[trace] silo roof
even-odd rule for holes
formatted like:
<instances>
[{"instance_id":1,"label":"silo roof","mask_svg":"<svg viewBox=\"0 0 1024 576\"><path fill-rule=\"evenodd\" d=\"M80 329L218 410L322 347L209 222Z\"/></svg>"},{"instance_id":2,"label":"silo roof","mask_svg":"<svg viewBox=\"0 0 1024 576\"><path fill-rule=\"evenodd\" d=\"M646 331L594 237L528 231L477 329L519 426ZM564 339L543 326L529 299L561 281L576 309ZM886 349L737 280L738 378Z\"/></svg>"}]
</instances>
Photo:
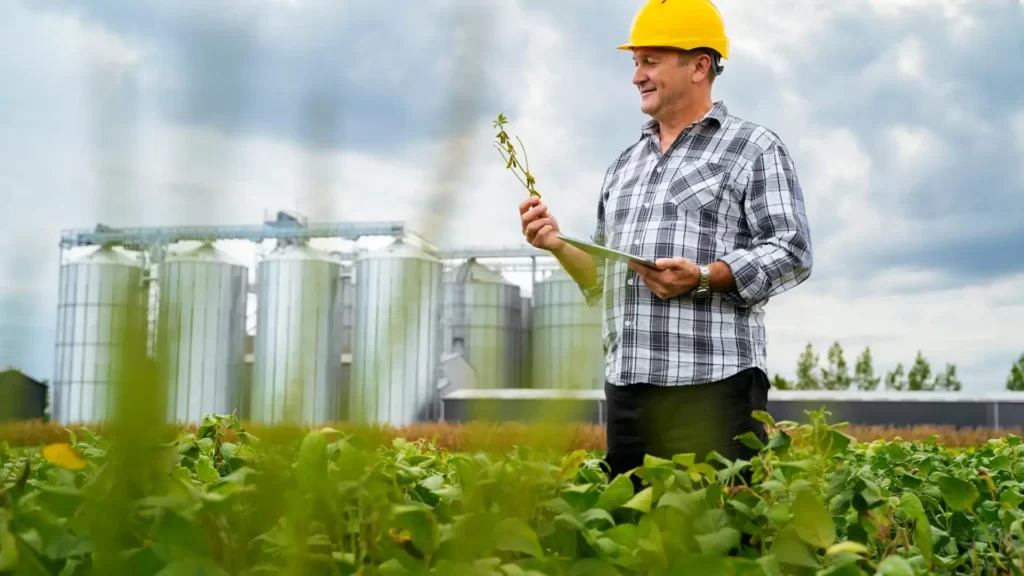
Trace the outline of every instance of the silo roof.
<instances>
[{"instance_id":1,"label":"silo roof","mask_svg":"<svg viewBox=\"0 0 1024 576\"><path fill-rule=\"evenodd\" d=\"M305 261L314 260L340 264L340 260L326 252L312 247L304 243L289 245L275 249L272 253L263 258L264 261L301 260Z\"/></svg>"},{"instance_id":2,"label":"silo roof","mask_svg":"<svg viewBox=\"0 0 1024 576\"><path fill-rule=\"evenodd\" d=\"M183 252L173 254L168 256L165 261L170 262L183 262L222 263L236 265L241 265L232 258L225 252L218 249L210 243L206 243L197 248Z\"/></svg>"},{"instance_id":3,"label":"silo roof","mask_svg":"<svg viewBox=\"0 0 1024 576\"><path fill-rule=\"evenodd\" d=\"M367 253L361 254L358 259L387 259L391 258L406 259L420 259L432 262L439 262L439 259L426 252L418 247L403 241L400 239L380 249Z\"/></svg>"},{"instance_id":4,"label":"silo roof","mask_svg":"<svg viewBox=\"0 0 1024 576\"><path fill-rule=\"evenodd\" d=\"M459 267L455 273L454 282L476 283L512 284L498 272L475 261L475 259L470 259Z\"/></svg>"},{"instance_id":5,"label":"silo roof","mask_svg":"<svg viewBox=\"0 0 1024 576\"><path fill-rule=\"evenodd\" d=\"M92 264L102 264L140 267L141 263L134 259L109 247L103 247L74 261L73 263Z\"/></svg>"}]
</instances>

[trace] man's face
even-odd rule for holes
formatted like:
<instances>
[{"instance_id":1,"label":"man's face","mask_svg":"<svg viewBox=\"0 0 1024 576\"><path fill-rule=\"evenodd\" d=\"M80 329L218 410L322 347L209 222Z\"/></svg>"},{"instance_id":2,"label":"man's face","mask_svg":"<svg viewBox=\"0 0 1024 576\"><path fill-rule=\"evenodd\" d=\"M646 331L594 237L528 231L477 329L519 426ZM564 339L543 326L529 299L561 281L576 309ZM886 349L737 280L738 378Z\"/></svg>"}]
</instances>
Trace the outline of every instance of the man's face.
<instances>
[{"instance_id":1,"label":"man's face","mask_svg":"<svg viewBox=\"0 0 1024 576\"><path fill-rule=\"evenodd\" d=\"M679 53L671 49L644 48L633 49L635 71L633 82L640 91L641 109L644 113L656 118L661 114L676 107L687 100L693 88L691 80L693 75L692 64L681 63Z\"/></svg>"}]
</instances>

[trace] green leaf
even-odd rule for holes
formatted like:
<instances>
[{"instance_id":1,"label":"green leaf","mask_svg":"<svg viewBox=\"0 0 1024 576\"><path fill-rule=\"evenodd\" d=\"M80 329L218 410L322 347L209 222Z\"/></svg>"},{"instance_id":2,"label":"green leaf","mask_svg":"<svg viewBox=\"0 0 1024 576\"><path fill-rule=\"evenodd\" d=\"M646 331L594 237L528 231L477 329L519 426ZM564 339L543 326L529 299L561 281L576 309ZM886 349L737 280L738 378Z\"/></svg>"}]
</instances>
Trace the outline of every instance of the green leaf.
<instances>
[{"instance_id":1,"label":"green leaf","mask_svg":"<svg viewBox=\"0 0 1024 576\"><path fill-rule=\"evenodd\" d=\"M631 549L637 548L640 536L637 524L621 524L603 533L605 536L617 544L620 548Z\"/></svg>"},{"instance_id":2,"label":"green leaf","mask_svg":"<svg viewBox=\"0 0 1024 576\"><path fill-rule=\"evenodd\" d=\"M732 576L738 573L733 571L733 565L725 558L720 556L704 554L699 555L695 554L691 554L680 557L672 566L678 570L669 573L674 574L683 574L687 575L691 574L705 576Z\"/></svg>"},{"instance_id":3,"label":"green leaf","mask_svg":"<svg viewBox=\"0 0 1024 576\"><path fill-rule=\"evenodd\" d=\"M991 470L996 471L1002 470L1003 471L1011 471L1011 462L1009 458L1005 455L1001 455L992 459L989 463L987 467Z\"/></svg>"},{"instance_id":4,"label":"green leaf","mask_svg":"<svg viewBox=\"0 0 1024 576\"><path fill-rule=\"evenodd\" d=\"M751 414L752 418L767 425L772 427L776 427L776 423L772 416L766 411L760 410L755 410Z\"/></svg>"},{"instance_id":5,"label":"green leaf","mask_svg":"<svg viewBox=\"0 0 1024 576\"><path fill-rule=\"evenodd\" d=\"M752 449L760 451L765 448L765 445L752 431L748 431L734 438L738 440L746 446Z\"/></svg>"},{"instance_id":6,"label":"green leaf","mask_svg":"<svg viewBox=\"0 0 1024 576\"><path fill-rule=\"evenodd\" d=\"M750 466L750 462L743 460L737 460L735 463L724 469L718 471L717 476L719 481L725 483L732 479L744 469Z\"/></svg>"},{"instance_id":7,"label":"green leaf","mask_svg":"<svg viewBox=\"0 0 1024 576\"><path fill-rule=\"evenodd\" d=\"M326 439L321 430L311 430L305 437L300 447L295 473L297 481L302 489L309 492L315 491L322 486L327 474L327 444Z\"/></svg>"},{"instance_id":8,"label":"green leaf","mask_svg":"<svg viewBox=\"0 0 1024 576\"><path fill-rule=\"evenodd\" d=\"M618 475L601 494L597 501L595 507L605 510L610 511L622 506L628 502L634 495L634 487L632 481L624 475Z\"/></svg>"},{"instance_id":9,"label":"green leaf","mask_svg":"<svg viewBox=\"0 0 1024 576\"><path fill-rule=\"evenodd\" d=\"M428 490L432 491L436 491L442 489L444 482L444 477L441 475L434 475L427 478L420 482L420 485Z\"/></svg>"},{"instance_id":10,"label":"green leaf","mask_svg":"<svg viewBox=\"0 0 1024 576\"><path fill-rule=\"evenodd\" d=\"M779 454L785 454L791 446L792 441L789 435L784 430L777 430L769 442L767 449L775 452Z\"/></svg>"},{"instance_id":11,"label":"green leaf","mask_svg":"<svg viewBox=\"0 0 1024 576\"><path fill-rule=\"evenodd\" d=\"M836 535L833 519L824 505L810 490L802 490L796 494L792 507L793 517L792 523L798 536L808 543L820 548L827 548L835 541Z\"/></svg>"},{"instance_id":12,"label":"green leaf","mask_svg":"<svg viewBox=\"0 0 1024 576\"><path fill-rule=\"evenodd\" d=\"M212 454L214 446L214 440L210 438L201 438L197 443L200 449L203 454L208 455Z\"/></svg>"},{"instance_id":13,"label":"green leaf","mask_svg":"<svg viewBox=\"0 0 1024 576\"><path fill-rule=\"evenodd\" d=\"M724 527L710 534L698 535L695 537L702 552L706 554L725 555L733 548L739 545L741 535L739 531L731 527Z\"/></svg>"},{"instance_id":14,"label":"green leaf","mask_svg":"<svg viewBox=\"0 0 1024 576\"><path fill-rule=\"evenodd\" d=\"M645 513L649 513L651 510L653 495L653 487L648 487L638 493L622 506Z\"/></svg>"},{"instance_id":15,"label":"green leaf","mask_svg":"<svg viewBox=\"0 0 1024 576\"><path fill-rule=\"evenodd\" d=\"M784 524L790 521L791 511L790 505L785 502L774 504L769 508L766 515L769 519L777 524Z\"/></svg>"},{"instance_id":16,"label":"green leaf","mask_svg":"<svg viewBox=\"0 0 1024 576\"><path fill-rule=\"evenodd\" d=\"M526 576L527 572L517 564L505 564L500 566L500 571L503 576ZM481 567L479 561L476 567ZM496 560L500 562L500 558Z\"/></svg>"},{"instance_id":17,"label":"green leaf","mask_svg":"<svg viewBox=\"0 0 1024 576\"><path fill-rule=\"evenodd\" d=\"M594 508L584 512L579 516L579 520L586 525L590 525L593 523L603 523L607 524L609 528L615 526L615 522L611 514L606 510L598 508Z\"/></svg>"},{"instance_id":18,"label":"green leaf","mask_svg":"<svg viewBox=\"0 0 1024 576\"><path fill-rule=\"evenodd\" d=\"M923 506L919 498L914 493L906 492L901 496L899 508L900 515L908 519L913 519L926 518Z\"/></svg>"},{"instance_id":19,"label":"green leaf","mask_svg":"<svg viewBox=\"0 0 1024 576\"><path fill-rule=\"evenodd\" d=\"M836 565L824 570L818 572L816 576L864 576L867 574L855 564L851 563L845 563L843 564Z\"/></svg>"},{"instance_id":20,"label":"green leaf","mask_svg":"<svg viewBox=\"0 0 1024 576\"><path fill-rule=\"evenodd\" d=\"M706 491L702 489L694 492L672 491L664 493L658 501L657 508L668 506L676 509L683 513L684 517L691 517L709 508L705 499Z\"/></svg>"},{"instance_id":21,"label":"green leaf","mask_svg":"<svg viewBox=\"0 0 1024 576\"><path fill-rule=\"evenodd\" d=\"M784 526L774 541L771 548L771 553L780 563L813 568L819 568L819 562L806 545L797 535L792 525Z\"/></svg>"},{"instance_id":22,"label":"green leaf","mask_svg":"<svg viewBox=\"0 0 1024 576\"><path fill-rule=\"evenodd\" d=\"M698 474L703 477L712 482L716 480L718 471L712 466L705 462L704 462L693 465L689 470L692 478L694 473ZM700 478L698 477L693 479L697 482Z\"/></svg>"},{"instance_id":23,"label":"green leaf","mask_svg":"<svg viewBox=\"0 0 1024 576\"><path fill-rule=\"evenodd\" d=\"M435 554L440 544L440 537L438 524L433 511L427 507L417 506L397 506L393 509L396 526L409 532L413 545L424 554Z\"/></svg>"},{"instance_id":24,"label":"green leaf","mask_svg":"<svg viewBox=\"0 0 1024 576\"><path fill-rule=\"evenodd\" d=\"M228 573L219 567L211 560L187 559L173 561L157 573L156 576L228 576Z\"/></svg>"},{"instance_id":25,"label":"green leaf","mask_svg":"<svg viewBox=\"0 0 1024 576\"><path fill-rule=\"evenodd\" d=\"M1024 497L1016 490L1006 490L1000 493L999 498L1000 503L1008 504L1012 508L1018 508L1023 501L1024 503Z\"/></svg>"},{"instance_id":26,"label":"green leaf","mask_svg":"<svg viewBox=\"0 0 1024 576\"><path fill-rule=\"evenodd\" d=\"M915 576L915 572L907 560L900 556L892 555L883 559L878 565L878 573L882 576Z\"/></svg>"},{"instance_id":27,"label":"green leaf","mask_svg":"<svg viewBox=\"0 0 1024 576\"><path fill-rule=\"evenodd\" d=\"M504 551L519 552L536 557L543 557L544 554L535 531L522 520L514 517L501 520L496 529L496 547Z\"/></svg>"},{"instance_id":28,"label":"green leaf","mask_svg":"<svg viewBox=\"0 0 1024 576\"><path fill-rule=\"evenodd\" d=\"M380 564L378 569L378 573L383 576L410 576L414 573L405 568L396 558L392 558Z\"/></svg>"},{"instance_id":29,"label":"green leaf","mask_svg":"<svg viewBox=\"0 0 1024 576\"><path fill-rule=\"evenodd\" d=\"M674 465L673 461L657 457L648 454L644 456L643 467L648 468L666 468L673 469Z\"/></svg>"},{"instance_id":30,"label":"green leaf","mask_svg":"<svg viewBox=\"0 0 1024 576\"><path fill-rule=\"evenodd\" d=\"M569 571L567 576L620 576L620 571L616 569L613 565L603 560L592 558L586 558L577 561Z\"/></svg>"},{"instance_id":31,"label":"green leaf","mask_svg":"<svg viewBox=\"0 0 1024 576\"><path fill-rule=\"evenodd\" d=\"M689 468L694 465L695 461L695 454L691 453L685 453L673 456L673 462L674 462L684 468Z\"/></svg>"},{"instance_id":32,"label":"green leaf","mask_svg":"<svg viewBox=\"0 0 1024 576\"><path fill-rule=\"evenodd\" d=\"M5 570L12 570L18 565L18 556L17 543L13 535L7 529L5 521L0 527L0 571Z\"/></svg>"},{"instance_id":33,"label":"green leaf","mask_svg":"<svg viewBox=\"0 0 1024 576\"><path fill-rule=\"evenodd\" d=\"M210 458L204 455L200 455L197 460L195 468L196 474L203 482L208 484L218 481L220 478L219 474L214 467Z\"/></svg>"},{"instance_id":34,"label":"green leaf","mask_svg":"<svg viewBox=\"0 0 1024 576\"><path fill-rule=\"evenodd\" d=\"M979 498L979 493L977 488L973 483L947 475L938 477L937 484L943 499L950 508L955 511L967 511L971 509L974 503Z\"/></svg>"}]
</instances>

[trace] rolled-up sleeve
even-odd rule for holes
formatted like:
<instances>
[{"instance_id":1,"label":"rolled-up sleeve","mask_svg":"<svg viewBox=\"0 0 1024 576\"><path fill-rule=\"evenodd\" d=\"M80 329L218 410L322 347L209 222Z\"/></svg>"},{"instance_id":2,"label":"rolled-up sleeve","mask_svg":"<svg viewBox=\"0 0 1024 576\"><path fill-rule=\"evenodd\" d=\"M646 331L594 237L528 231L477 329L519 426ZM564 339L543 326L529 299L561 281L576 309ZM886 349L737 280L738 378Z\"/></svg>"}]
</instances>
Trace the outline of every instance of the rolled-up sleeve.
<instances>
[{"instance_id":1,"label":"rolled-up sleeve","mask_svg":"<svg viewBox=\"0 0 1024 576\"><path fill-rule=\"evenodd\" d=\"M767 150L759 155L752 164L750 177L744 197L744 212L752 239L751 247L738 249L724 256L722 260L730 269L735 281L735 289L724 296L742 305L753 306L800 284L810 276L813 262L811 239L801 188L795 168L787 150L781 142L774 142Z\"/></svg>"}]
</instances>

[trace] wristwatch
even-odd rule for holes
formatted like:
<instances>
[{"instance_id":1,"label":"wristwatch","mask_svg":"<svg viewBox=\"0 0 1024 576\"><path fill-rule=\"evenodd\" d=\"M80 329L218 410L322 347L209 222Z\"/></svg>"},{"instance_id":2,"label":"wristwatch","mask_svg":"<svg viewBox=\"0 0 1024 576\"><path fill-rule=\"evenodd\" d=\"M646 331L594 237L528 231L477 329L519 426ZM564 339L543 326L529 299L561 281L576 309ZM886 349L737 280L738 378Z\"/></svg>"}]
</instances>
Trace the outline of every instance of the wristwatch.
<instances>
[{"instance_id":1,"label":"wristwatch","mask_svg":"<svg viewBox=\"0 0 1024 576\"><path fill-rule=\"evenodd\" d=\"M707 296L710 292L710 278L709 267L706 265L699 265L700 273L700 278L698 286L691 291L691 296L695 298L701 298Z\"/></svg>"}]
</instances>

